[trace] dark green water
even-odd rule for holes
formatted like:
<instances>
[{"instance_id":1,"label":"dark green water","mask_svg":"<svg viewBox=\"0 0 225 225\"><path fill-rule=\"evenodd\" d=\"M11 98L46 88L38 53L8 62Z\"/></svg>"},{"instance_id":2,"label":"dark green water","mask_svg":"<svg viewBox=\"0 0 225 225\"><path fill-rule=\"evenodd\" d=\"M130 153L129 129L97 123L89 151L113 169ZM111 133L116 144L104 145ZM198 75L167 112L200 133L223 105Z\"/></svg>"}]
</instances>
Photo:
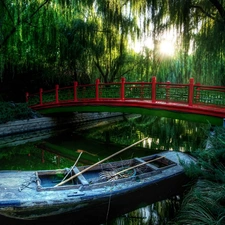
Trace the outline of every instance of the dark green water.
<instances>
[{"instance_id":1,"label":"dark green water","mask_svg":"<svg viewBox=\"0 0 225 225\"><path fill-rule=\"evenodd\" d=\"M127 146L132 144L145 137L149 137L148 140L112 159L113 161L147 155L151 154L157 151L169 149L187 151L193 151L198 148L204 148L206 138L209 125L190 123L182 121L171 119L152 117L140 117L142 118L128 120L103 127L91 129L83 131L69 130L63 132L53 137L35 142L28 143L24 145L0 148L0 170L26 170L53 169L71 167L79 154L79 149L84 151L78 165L91 164L112 154ZM161 202L142 208L107 223L108 224L127 224L131 225L136 224L163 225L173 218L180 204L180 200L176 198ZM7 225L20 224L33 224L40 225L36 221L31 223L11 220L1 217L1 224ZM59 224L56 220L53 224Z\"/></svg>"}]
</instances>

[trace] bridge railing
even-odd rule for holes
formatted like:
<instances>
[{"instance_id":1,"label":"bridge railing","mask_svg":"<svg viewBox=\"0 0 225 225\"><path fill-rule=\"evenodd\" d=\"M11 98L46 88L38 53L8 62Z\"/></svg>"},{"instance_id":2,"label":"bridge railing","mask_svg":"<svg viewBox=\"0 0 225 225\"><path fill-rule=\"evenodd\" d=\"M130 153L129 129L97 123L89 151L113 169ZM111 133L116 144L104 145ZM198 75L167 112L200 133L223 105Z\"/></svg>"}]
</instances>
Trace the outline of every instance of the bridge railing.
<instances>
[{"instance_id":1,"label":"bridge railing","mask_svg":"<svg viewBox=\"0 0 225 225\"><path fill-rule=\"evenodd\" d=\"M194 87L194 100L193 98L194 104L205 105L215 105L218 107L225 107L225 87L215 86L205 86L198 84L197 83Z\"/></svg>"},{"instance_id":2,"label":"bridge railing","mask_svg":"<svg viewBox=\"0 0 225 225\"><path fill-rule=\"evenodd\" d=\"M167 83L160 83L156 84L156 97L157 101L162 101L167 103L172 102L174 102L188 104L189 90L189 84L172 84L169 82L165 82Z\"/></svg>"},{"instance_id":3,"label":"bridge railing","mask_svg":"<svg viewBox=\"0 0 225 225\"><path fill-rule=\"evenodd\" d=\"M65 102L101 101L105 101L116 100L123 101L127 100L150 101L153 103L178 103L190 106L195 105L210 105L220 107L225 107L225 87L215 86L206 86L198 84L194 84L194 79L190 78L189 84L175 84L168 82L156 82L156 77L152 77L152 82L126 82L124 77L120 82L106 83L100 83L99 79L96 80L95 84L79 85L76 81L72 86L60 88L57 84L54 89L45 91L40 87L39 93L31 94L27 93L26 98L28 103L31 107L36 105L40 106L46 104L57 104Z\"/></svg>"}]
</instances>

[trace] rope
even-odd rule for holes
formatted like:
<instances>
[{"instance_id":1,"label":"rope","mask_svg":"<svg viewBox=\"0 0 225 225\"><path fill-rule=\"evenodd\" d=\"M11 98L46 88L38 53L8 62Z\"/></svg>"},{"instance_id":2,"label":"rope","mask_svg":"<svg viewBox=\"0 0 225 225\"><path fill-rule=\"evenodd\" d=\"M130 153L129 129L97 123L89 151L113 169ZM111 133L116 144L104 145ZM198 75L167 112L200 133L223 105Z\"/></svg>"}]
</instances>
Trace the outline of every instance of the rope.
<instances>
[{"instance_id":1,"label":"rope","mask_svg":"<svg viewBox=\"0 0 225 225\"><path fill-rule=\"evenodd\" d=\"M34 182L35 183L37 183L37 181L41 182L39 178L36 176L35 177L35 173L34 176L31 176L29 181L26 181L23 183L21 185L18 189L20 192L26 188L27 188L34 189L28 186L30 185L30 184Z\"/></svg>"}]
</instances>

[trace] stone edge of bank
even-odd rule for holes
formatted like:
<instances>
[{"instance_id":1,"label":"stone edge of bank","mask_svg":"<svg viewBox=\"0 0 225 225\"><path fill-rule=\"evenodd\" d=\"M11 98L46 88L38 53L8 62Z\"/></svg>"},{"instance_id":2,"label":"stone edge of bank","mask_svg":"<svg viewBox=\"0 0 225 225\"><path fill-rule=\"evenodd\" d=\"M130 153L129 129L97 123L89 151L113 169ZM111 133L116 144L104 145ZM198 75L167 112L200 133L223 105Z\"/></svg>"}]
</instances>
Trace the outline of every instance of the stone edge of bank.
<instances>
[{"instance_id":1,"label":"stone edge of bank","mask_svg":"<svg viewBox=\"0 0 225 225\"><path fill-rule=\"evenodd\" d=\"M105 119L113 117L122 116L125 114L121 113L117 113L102 112L98 113L74 113L70 115L66 115L57 117L45 117L30 119L14 121L5 123L6 124L0 124L0 137L1 137L23 133L31 132L39 130L47 129L60 128L66 127L77 123L80 124L90 121Z\"/></svg>"}]
</instances>

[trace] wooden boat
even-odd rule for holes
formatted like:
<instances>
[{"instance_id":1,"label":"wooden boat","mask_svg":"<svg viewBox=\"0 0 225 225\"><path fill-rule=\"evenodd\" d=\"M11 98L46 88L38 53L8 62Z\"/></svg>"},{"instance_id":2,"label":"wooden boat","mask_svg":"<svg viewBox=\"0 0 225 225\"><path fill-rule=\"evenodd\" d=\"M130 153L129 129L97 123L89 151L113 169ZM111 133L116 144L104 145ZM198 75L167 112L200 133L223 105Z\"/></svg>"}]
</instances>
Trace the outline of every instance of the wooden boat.
<instances>
[{"instance_id":1,"label":"wooden boat","mask_svg":"<svg viewBox=\"0 0 225 225\"><path fill-rule=\"evenodd\" d=\"M87 166L78 167L74 166L72 169L67 169L36 171L0 171L0 215L13 218L27 220L41 220L46 221L52 218L73 218L74 221L79 221L79 224L88 224L87 219L98 224L125 213L138 207L168 198L183 192L189 179L185 175L181 162L190 163L195 161L191 156L180 152L168 151L140 158L136 158L114 162L102 163L91 168ZM60 185L58 185L66 175L68 176L66 180L70 180Z\"/></svg>"}]
</instances>

